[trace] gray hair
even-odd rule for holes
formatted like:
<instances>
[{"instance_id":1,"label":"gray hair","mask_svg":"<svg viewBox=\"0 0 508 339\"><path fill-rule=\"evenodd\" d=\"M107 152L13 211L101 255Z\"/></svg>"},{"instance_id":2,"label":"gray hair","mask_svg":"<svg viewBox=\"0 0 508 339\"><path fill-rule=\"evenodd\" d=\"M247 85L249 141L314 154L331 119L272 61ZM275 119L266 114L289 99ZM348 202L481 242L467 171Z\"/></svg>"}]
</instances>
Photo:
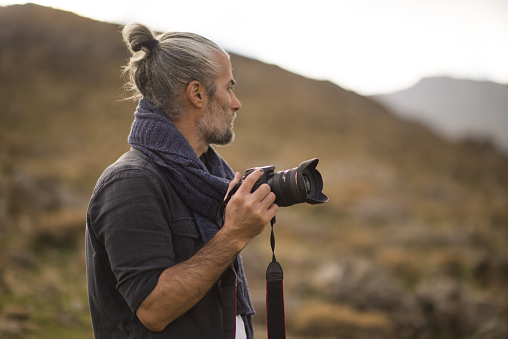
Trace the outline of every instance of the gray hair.
<instances>
[{"instance_id":1,"label":"gray hair","mask_svg":"<svg viewBox=\"0 0 508 339\"><path fill-rule=\"evenodd\" d=\"M124 67L123 72L128 75L129 79L125 87L135 93L129 99L139 100L143 96L166 113L169 119L176 121L184 113L184 106L182 100L182 96L188 84L195 80L204 85L209 96L213 96L216 90L215 81L219 76L221 69L218 59L219 55L229 56L222 48L213 42L199 35L192 33L170 32L155 36L154 32L145 25L138 23L132 23L125 26L122 33L124 41L132 54L128 64Z\"/></svg>"}]
</instances>

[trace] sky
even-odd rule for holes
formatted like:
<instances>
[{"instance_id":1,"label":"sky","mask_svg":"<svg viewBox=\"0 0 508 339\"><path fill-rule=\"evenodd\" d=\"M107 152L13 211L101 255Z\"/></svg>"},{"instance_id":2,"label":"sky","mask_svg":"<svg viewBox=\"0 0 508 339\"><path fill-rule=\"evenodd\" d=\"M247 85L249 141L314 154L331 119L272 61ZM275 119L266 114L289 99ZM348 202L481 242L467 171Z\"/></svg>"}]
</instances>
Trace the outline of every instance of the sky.
<instances>
[{"instance_id":1,"label":"sky","mask_svg":"<svg viewBox=\"0 0 508 339\"><path fill-rule=\"evenodd\" d=\"M487 80L508 84L508 0L258 0L254 1L230 0L195 0L191 1L153 0L134 1L130 0L95 1L44 0L31 2L72 12L101 21L123 24L134 21L141 22L158 31L189 31L203 35L213 40L229 51L270 63L307 77L331 81L346 89L365 95L388 93L411 87L423 77L446 76L464 79ZM0 6L27 2L0 0Z\"/></svg>"}]
</instances>

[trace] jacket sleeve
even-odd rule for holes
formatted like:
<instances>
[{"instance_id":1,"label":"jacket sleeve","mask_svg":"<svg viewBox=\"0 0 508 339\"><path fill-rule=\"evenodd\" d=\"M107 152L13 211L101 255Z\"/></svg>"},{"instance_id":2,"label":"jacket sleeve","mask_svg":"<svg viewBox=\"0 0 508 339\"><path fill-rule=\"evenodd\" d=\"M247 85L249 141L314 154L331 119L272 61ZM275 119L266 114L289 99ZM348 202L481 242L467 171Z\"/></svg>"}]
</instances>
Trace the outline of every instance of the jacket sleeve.
<instances>
[{"instance_id":1,"label":"jacket sleeve","mask_svg":"<svg viewBox=\"0 0 508 339\"><path fill-rule=\"evenodd\" d=\"M102 245L107 254L110 266L116 280L116 287L134 313L142 302L156 286L160 275L165 269L175 264L175 258L169 222L171 218L167 200L157 183L152 177L142 170L131 169L117 172L106 179L93 195L89 210L88 221L97 239Z\"/></svg>"}]
</instances>

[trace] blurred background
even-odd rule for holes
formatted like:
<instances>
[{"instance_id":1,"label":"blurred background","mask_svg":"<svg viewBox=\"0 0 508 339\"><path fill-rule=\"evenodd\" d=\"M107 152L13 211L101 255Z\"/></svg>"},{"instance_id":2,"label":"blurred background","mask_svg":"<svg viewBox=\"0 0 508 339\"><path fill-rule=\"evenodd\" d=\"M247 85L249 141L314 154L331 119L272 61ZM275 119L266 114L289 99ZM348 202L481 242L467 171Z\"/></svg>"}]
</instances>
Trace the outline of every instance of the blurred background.
<instances>
[{"instance_id":1,"label":"blurred background","mask_svg":"<svg viewBox=\"0 0 508 339\"><path fill-rule=\"evenodd\" d=\"M141 5L132 1L85 2L41 1L34 5L0 0L0 338L93 338L87 300L84 249L85 214L88 201L99 174L129 148L127 139L136 103L123 100L121 69L130 56L121 41L121 24L138 20L159 31L192 31L211 38L231 52L238 95L243 105L235 124L236 142L217 150L237 172L253 166L274 165L280 170L295 167L305 160L318 156L329 203L315 206L299 205L281 209L275 226L277 260L284 266L288 338L508 338L508 73L508 4L503 1L399 1L395 0L317 1L311 4L297 1L258 1L250 4L230 1L179 3L144 1ZM266 338L265 313L265 269L271 258L268 229L244 249L243 258L256 311L256 338Z\"/></svg>"}]
</instances>

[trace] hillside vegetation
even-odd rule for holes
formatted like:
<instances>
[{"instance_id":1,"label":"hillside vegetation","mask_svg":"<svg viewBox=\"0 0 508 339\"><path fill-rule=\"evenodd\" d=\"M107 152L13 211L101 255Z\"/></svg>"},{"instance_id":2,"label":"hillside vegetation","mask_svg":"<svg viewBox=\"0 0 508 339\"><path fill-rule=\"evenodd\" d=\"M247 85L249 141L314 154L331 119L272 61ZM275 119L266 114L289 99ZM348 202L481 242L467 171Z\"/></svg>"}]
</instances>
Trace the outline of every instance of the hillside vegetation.
<instances>
[{"instance_id":1,"label":"hillside vegetation","mask_svg":"<svg viewBox=\"0 0 508 339\"><path fill-rule=\"evenodd\" d=\"M276 164L278 170L294 167L303 161L317 156L330 202L319 206L299 205L281 209L276 223L277 257L284 268L288 338L507 338L508 330L508 159L487 144L470 142L449 143L418 124L399 119L381 105L331 83L308 79L243 56L232 55L237 92L243 106L235 123L237 138L233 145L217 149L237 172L253 166ZM0 8L0 278L0 338L92 338L87 301L84 256L84 228L87 201L102 170L128 149L127 139L136 103L123 101L121 70L129 55L121 42L120 27L87 19L63 12L30 4ZM243 254L253 300L259 314L255 318L257 338L266 337L264 312L265 268L271 258L268 230L248 245Z\"/></svg>"}]
</instances>

